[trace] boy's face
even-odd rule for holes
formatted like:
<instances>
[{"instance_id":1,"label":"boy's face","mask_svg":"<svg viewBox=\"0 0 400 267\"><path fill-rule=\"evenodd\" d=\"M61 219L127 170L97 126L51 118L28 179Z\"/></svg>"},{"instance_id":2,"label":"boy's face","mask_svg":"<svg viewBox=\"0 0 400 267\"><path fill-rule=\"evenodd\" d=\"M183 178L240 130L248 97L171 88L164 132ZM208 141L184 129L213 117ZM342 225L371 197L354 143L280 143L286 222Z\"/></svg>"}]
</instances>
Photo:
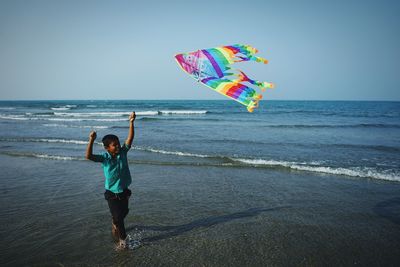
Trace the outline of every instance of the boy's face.
<instances>
[{"instance_id":1,"label":"boy's face","mask_svg":"<svg viewBox=\"0 0 400 267\"><path fill-rule=\"evenodd\" d=\"M106 147L105 148L111 155L111 156L115 157L114 156L118 155L118 154L120 150L120 142L118 141L113 141Z\"/></svg>"}]
</instances>

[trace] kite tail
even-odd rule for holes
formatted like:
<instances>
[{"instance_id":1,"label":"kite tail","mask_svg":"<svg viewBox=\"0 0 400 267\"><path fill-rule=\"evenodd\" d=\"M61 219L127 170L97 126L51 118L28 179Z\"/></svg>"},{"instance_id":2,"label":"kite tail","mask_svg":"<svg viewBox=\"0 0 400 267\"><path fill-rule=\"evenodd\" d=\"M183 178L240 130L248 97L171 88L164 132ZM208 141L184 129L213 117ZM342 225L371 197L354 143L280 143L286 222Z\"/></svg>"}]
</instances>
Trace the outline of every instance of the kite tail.
<instances>
[{"instance_id":1,"label":"kite tail","mask_svg":"<svg viewBox=\"0 0 400 267\"><path fill-rule=\"evenodd\" d=\"M249 45L234 45L233 47L237 48L239 50L238 52L246 56L244 57L240 56L236 56L239 58L243 61L254 60L252 61L261 62L267 64L268 62L269 61L261 57L254 56L258 51L257 49Z\"/></svg>"},{"instance_id":2,"label":"kite tail","mask_svg":"<svg viewBox=\"0 0 400 267\"><path fill-rule=\"evenodd\" d=\"M252 56L248 59L251 60L261 63L259 62L266 64L268 63L268 60L264 58L255 56Z\"/></svg>"},{"instance_id":3,"label":"kite tail","mask_svg":"<svg viewBox=\"0 0 400 267\"><path fill-rule=\"evenodd\" d=\"M259 101L262 99L262 95L256 94L253 98L255 99L251 101L251 102L247 107L248 112L253 112L256 107L257 109L259 105Z\"/></svg>"},{"instance_id":4,"label":"kite tail","mask_svg":"<svg viewBox=\"0 0 400 267\"><path fill-rule=\"evenodd\" d=\"M258 53L258 50L255 48L249 45L244 45L239 44L235 45L232 45L235 47L239 49L241 53L248 55L252 55Z\"/></svg>"},{"instance_id":5,"label":"kite tail","mask_svg":"<svg viewBox=\"0 0 400 267\"><path fill-rule=\"evenodd\" d=\"M237 57L233 59L233 61L234 63L246 61L255 61L259 63L262 63L267 64L268 62L268 60L264 58L255 56L251 56L245 57L241 56L237 56Z\"/></svg>"},{"instance_id":6,"label":"kite tail","mask_svg":"<svg viewBox=\"0 0 400 267\"><path fill-rule=\"evenodd\" d=\"M266 90L266 88L270 88L270 89L274 88L274 84L269 82L263 82L255 80L250 79L246 74L239 70L238 78L237 81L240 82L248 82L252 84L258 86L264 93Z\"/></svg>"},{"instance_id":7,"label":"kite tail","mask_svg":"<svg viewBox=\"0 0 400 267\"><path fill-rule=\"evenodd\" d=\"M264 97L262 95L257 93L254 91L250 98L251 98L251 100L248 106L247 107L248 112L253 112L256 107L257 109L259 105L259 101Z\"/></svg>"}]
</instances>

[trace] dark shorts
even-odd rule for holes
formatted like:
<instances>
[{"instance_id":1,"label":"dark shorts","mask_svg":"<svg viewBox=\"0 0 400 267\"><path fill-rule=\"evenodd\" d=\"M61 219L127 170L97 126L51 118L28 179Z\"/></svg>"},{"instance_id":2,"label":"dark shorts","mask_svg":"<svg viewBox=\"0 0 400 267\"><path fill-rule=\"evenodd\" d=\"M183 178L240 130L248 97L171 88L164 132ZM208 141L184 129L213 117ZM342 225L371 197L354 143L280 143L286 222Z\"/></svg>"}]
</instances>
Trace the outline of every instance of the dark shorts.
<instances>
[{"instance_id":1,"label":"dark shorts","mask_svg":"<svg viewBox=\"0 0 400 267\"><path fill-rule=\"evenodd\" d=\"M113 222L117 227L119 231L120 237L121 239L125 239L126 235L124 223L124 219L128 213L129 212L128 203L129 198L131 194L131 190L127 189L126 189L121 193L114 193L108 190L105 191L104 196L108 203L109 207L112 217Z\"/></svg>"},{"instance_id":2,"label":"dark shorts","mask_svg":"<svg viewBox=\"0 0 400 267\"><path fill-rule=\"evenodd\" d=\"M126 189L121 193L114 193L108 190L105 191L104 196L107 201L110 200L121 200L128 199L131 195L132 193L130 189Z\"/></svg>"}]
</instances>

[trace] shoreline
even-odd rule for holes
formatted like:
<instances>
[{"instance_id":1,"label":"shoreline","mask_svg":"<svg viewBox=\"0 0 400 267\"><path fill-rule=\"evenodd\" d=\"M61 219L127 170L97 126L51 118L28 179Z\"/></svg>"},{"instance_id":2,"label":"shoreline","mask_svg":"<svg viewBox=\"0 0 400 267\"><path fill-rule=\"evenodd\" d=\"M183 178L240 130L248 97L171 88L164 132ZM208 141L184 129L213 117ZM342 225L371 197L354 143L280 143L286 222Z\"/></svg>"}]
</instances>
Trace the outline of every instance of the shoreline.
<instances>
[{"instance_id":1,"label":"shoreline","mask_svg":"<svg viewBox=\"0 0 400 267\"><path fill-rule=\"evenodd\" d=\"M272 170L286 172L293 172L306 175L307 173L311 175L313 174L322 176L327 175L332 175L345 178L346 179L363 179L396 183L400 183L400 177L396 176L379 173L372 173L368 171L363 172L359 170L356 171L349 168L324 166L318 165L305 165L302 163L283 161L256 159L237 158L225 156L201 155L184 152L157 150L149 148L134 147L134 150L139 152L143 151L148 152L164 154L176 156L185 156L191 158L197 158L201 159L206 158L214 159L229 160L228 163L195 162L185 161L157 161L129 159L128 163L143 165L187 167L200 168L214 167L223 168L256 168L268 170ZM6 156L13 157L42 159L60 161L86 161L85 157L70 156L52 155L36 153L12 152L5 151L0 154ZM79 145L84 144L85 146L87 141L80 141L72 140L76 143L79 142ZM231 163L231 161L236 162L236 164ZM63 143L67 144L70 142L65 142Z\"/></svg>"}]
</instances>

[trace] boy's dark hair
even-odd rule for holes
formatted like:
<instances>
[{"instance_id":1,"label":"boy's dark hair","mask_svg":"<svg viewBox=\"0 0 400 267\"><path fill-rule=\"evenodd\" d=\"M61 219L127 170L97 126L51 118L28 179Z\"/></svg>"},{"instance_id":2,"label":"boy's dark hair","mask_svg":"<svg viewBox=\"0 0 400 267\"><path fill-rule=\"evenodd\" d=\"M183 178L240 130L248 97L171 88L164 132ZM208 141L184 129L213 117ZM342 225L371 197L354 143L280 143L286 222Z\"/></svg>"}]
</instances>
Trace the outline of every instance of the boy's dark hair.
<instances>
[{"instance_id":1,"label":"boy's dark hair","mask_svg":"<svg viewBox=\"0 0 400 267\"><path fill-rule=\"evenodd\" d=\"M119 142L119 138L116 135L110 134L103 136L102 142L104 146L105 147L107 147L111 144L109 143L115 142Z\"/></svg>"}]
</instances>

